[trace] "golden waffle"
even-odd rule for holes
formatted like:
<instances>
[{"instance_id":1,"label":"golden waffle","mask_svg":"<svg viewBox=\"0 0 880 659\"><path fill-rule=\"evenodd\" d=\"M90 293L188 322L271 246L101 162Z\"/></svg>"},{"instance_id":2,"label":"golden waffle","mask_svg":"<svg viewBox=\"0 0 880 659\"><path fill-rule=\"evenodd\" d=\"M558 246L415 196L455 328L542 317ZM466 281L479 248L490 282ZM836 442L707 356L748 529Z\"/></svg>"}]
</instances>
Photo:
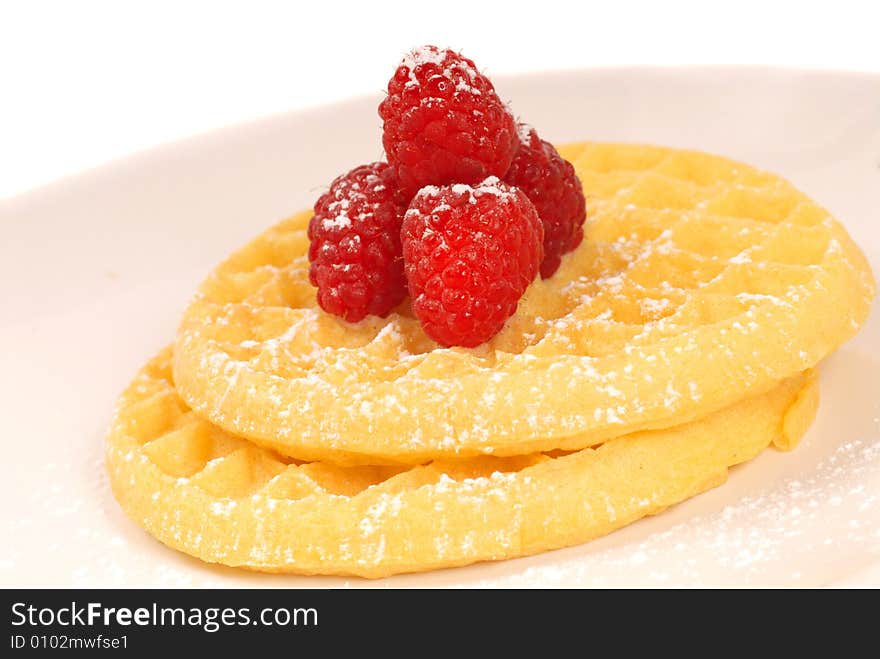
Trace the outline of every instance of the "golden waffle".
<instances>
[{"instance_id":1,"label":"golden waffle","mask_svg":"<svg viewBox=\"0 0 880 659\"><path fill-rule=\"evenodd\" d=\"M781 380L811 367L857 331L866 316L875 290L869 266L842 226L823 209L781 178L722 157L657 147L586 143L559 149L574 164L587 192L588 216L582 247L566 257L555 277L533 283L504 331L478 349L442 349L426 337L405 302L391 316L350 325L318 309L308 278L306 212L279 223L228 259L206 281L184 315L175 346L174 369L179 394L195 411L219 426L286 455L351 464L417 464L433 459L482 455L508 456L555 449L576 450L628 432L683 423L766 391Z\"/></svg>"},{"instance_id":2,"label":"golden waffle","mask_svg":"<svg viewBox=\"0 0 880 659\"><path fill-rule=\"evenodd\" d=\"M440 461L413 467L342 467L327 463L300 463L232 436L196 416L176 394L172 380L169 348L148 364L121 397L107 442L107 462L114 494L128 515L167 545L210 562L270 571L312 574L349 574L371 577L516 557L587 541L724 482L728 467L752 458L771 443L790 449L813 420L818 401L816 378L812 371L793 377L760 396L740 402L700 420L669 429L634 433L595 448L568 454L538 454L505 458L484 456L456 462Z\"/></svg>"}]
</instances>

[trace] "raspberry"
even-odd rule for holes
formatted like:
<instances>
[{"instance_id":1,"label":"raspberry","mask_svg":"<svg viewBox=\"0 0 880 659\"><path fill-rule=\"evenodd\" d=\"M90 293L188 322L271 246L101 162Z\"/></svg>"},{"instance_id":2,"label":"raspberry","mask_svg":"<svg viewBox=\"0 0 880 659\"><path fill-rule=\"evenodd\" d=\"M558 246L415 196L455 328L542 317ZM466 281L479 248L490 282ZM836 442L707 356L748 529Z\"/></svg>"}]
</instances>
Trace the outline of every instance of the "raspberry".
<instances>
[{"instance_id":1,"label":"raspberry","mask_svg":"<svg viewBox=\"0 0 880 659\"><path fill-rule=\"evenodd\" d=\"M424 46L406 55L388 85L388 95L379 105L379 114L383 120L383 143L388 160L392 164L406 194L410 197L422 186L458 183L475 184L490 176L504 177L518 146L514 119L495 91L489 79L480 73L472 61L450 50L441 50L434 46Z\"/></svg>"},{"instance_id":2,"label":"raspberry","mask_svg":"<svg viewBox=\"0 0 880 659\"><path fill-rule=\"evenodd\" d=\"M442 187L428 186L419 191L410 204L402 225L402 239L405 269L414 312L428 335L442 345L472 347L487 341L501 330L506 320L515 312L520 298L537 274L542 257L543 229L536 210L524 193L492 177L473 187L463 184Z\"/></svg>"},{"instance_id":3,"label":"raspberry","mask_svg":"<svg viewBox=\"0 0 880 659\"><path fill-rule=\"evenodd\" d=\"M562 158L551 143L541 140L534 129L525 124L519 124L518 129L520 141L520 146L503 181L521 189L535 205L544 227L544 259L541 265L542 279L553 275L560 265L562 255L573 250L581 243L583 236L583 226L586 216L585 200L580 182L571 163Z\"/></svg>"},{"instance_id":4,"label":"raspberry","mask_svg":"<svg viewBox=\"0 0 880 659\"><path fill-rule=\"evenodd\" d=\"M385 316L404 298L406 291L400 240L400 227L406 207L402 202L398 184L390 166L385 163L378 162L358 167L334 180L329 190L317 200L308 228L310 269L309 276L311 283L318 288L317 299L321 308L350 322L357 322L369 314Z\"/></svg>"}]
</instances>

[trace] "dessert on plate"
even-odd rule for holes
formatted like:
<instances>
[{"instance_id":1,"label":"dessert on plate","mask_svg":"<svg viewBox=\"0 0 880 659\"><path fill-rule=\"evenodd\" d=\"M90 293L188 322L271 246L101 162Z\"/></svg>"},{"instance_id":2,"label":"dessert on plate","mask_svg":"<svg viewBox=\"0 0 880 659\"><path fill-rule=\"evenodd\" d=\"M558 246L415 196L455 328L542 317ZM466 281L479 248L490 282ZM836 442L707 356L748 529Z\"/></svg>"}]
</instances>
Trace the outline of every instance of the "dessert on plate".
<instances>
[{"instance_id":1,"label":"dessert on plate","mask_svg":"<svg viewBox=\"0 0 880 659\"><path fill-rule=\"evenodd\" d=\"M121 397L106 447L113 491L126 512L164 543L205 560L266 571L375 577L515 557L586 541L724 482L729 467L752 458L767 446L792 449L811 423L818 405L817 364L860 329L872 302L875 285L868 264L839 221L781 177L723 157L663 147L589 142L553 146L516 118L471 61L452 51L427 46L408 54L394 73L379 109L387 161L360 165L336 178L311 210L285 219L230 256L204 281L183 316L174 344L151 361Z\"/></svg>"}]
</instances>

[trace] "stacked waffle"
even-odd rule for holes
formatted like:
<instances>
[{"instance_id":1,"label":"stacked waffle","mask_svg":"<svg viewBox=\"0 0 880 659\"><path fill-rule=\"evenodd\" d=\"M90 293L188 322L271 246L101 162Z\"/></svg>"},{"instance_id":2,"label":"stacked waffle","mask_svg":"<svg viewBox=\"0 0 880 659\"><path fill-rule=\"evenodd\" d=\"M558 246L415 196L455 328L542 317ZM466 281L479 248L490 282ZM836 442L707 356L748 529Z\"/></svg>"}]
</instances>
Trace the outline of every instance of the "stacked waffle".
<instances>
[{"instance_id":1,"label":"stacked waffle","mask_svg":"<svg viewBox=\"0 0 880 659\"><path fill-rule=\"evenodd\" d=\"M115 496L130 516L165 544L204 560L265 571L374 577L516 557L587 541L723 483L731 466L749 460L768 446L791 450L809 426L819 405L815 366L860 329L872 302L875 284L865 258L840 224L818 205L780 178L741 163L697 152L633 145L581 143L558 148L573 165L586 193L587 213L583 240L550 278L534 280L500 333L476 348L442 347L425 334L407 299L386 316L348 323L320 309L309 276L309 213L297 214L265 232L226 260L206 279L184 315L174 344L150 361L122 395L107 441L107 463Z\"/></svg>"}]
</instances>

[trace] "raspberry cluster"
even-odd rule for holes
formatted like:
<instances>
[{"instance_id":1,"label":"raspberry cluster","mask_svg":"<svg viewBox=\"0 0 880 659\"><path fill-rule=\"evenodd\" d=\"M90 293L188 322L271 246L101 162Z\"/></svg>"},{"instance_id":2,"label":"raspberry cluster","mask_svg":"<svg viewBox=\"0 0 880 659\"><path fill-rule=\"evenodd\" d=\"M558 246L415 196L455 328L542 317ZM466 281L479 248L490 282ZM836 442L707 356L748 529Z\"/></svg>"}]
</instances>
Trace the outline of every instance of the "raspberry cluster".
<instances>
[{"instance_id":1,"label":"raspberry cluster","mask_svg":"<svg viewBox=\"0 0 880 659\"><path fill-rule=\"evenodd\" d=\"M516 123L508 107L499 98L490 80L468 59L451 50L425 46L406 54L388 84L388 94L379 107L387 161L363 165L337 178L317 201L309 227L310 281L318 289L317 302L326 311L353 323L370 314L386 317L409 293L413 311L427 334L443 346L474 347L489 340L501 330L539 271L544 279L556 273L563 255L580 245L586 213L584 194L573 167L530 126Z\"/></svg>"}]
</instances>

